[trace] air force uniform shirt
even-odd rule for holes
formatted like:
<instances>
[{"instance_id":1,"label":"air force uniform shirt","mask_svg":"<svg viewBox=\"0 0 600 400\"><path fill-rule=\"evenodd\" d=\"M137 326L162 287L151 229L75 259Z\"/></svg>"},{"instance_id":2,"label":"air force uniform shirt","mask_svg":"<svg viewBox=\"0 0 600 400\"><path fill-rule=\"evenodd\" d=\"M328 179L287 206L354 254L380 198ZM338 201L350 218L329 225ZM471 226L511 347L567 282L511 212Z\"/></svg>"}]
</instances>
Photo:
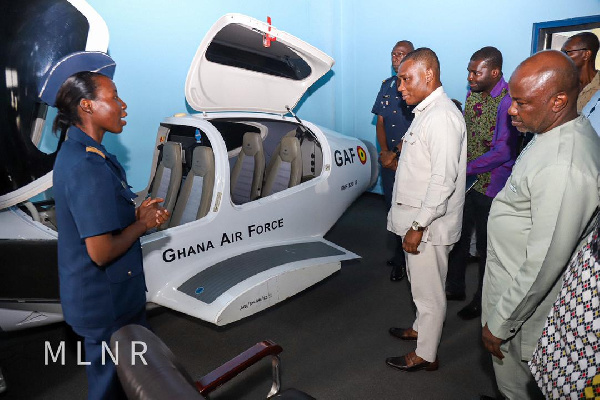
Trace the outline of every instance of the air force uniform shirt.
<instances>
[{"instance_id":1,"label":"air force uniform shirt","mask_svg":"<svg viewBox=\"0 0 600 400\"><path fill-rule=\"evenodd\" d=\"M372 113L383 117L387 143L389 149L398 145L401 139L410 125L413 118L412 111L402 98L400 93L397 90L397 76L393 76L383 81L383 82L372 109Z\"/></svg>"},{"instance_id":2,"label":"air force uniform shirt","mask_svg":"<svg viewBox=\"0 0 600 400\"><path fill-rule=\"evenodd\" d=\"M410 125L413 118L411 110L397 90L397 77L393 76L383 81L374 105L371 112L382 117L387 147L390 151L399 144ZM392 194L395 177L395 171L391 169L381 167L381 182L386 204L389 207L392 201Z\"/></svg>"},{"instance_id":3,"label":"air force uniform shirt","mask_svg":"<svg viewBox=\"0 0 600 400\"><path fill-rule=\"evenodd\" d=\"M123 230L136 220L133 200L136 196L127 184L125 173L115 156L107 152L105 148L75 126L68 130L68 139L63 143L55 162L53 180L58 230L58 257L61 301L65 319L71 325L77 327L97 327L106 326L126 319L137 313L144 307L146 300L141 246L139 239L122 255L104 267L100 267L91 260L85 244L85 238Z\"/></svg>"}]
</instances>

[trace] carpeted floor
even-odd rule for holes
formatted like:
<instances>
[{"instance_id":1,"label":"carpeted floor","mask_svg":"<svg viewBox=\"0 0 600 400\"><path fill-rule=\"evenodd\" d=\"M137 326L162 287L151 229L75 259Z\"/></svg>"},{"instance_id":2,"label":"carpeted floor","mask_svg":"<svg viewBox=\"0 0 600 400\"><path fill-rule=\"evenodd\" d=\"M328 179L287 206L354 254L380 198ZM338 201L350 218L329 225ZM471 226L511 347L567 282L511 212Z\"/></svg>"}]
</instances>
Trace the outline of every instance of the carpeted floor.
<instances>
[{"instance_id":1,"label":"carpeted floor","mask_svg":"<svg viewBox=\"0 0 600 400\"><path fill-rule=\"evenodd\" d=\"M194 377L202 376L260 340L270 339L282 345L283 388L296 387L319 399L478 399L481 394L496 396L491 360L480 344L480 320L462 321L455 314L467 302L449 302L446 322L439 351L440 369L435 372L402 373L385 365L385 357L402 355L414 349L414 344L393 338L387 333L390 326L409 327L413 320L414 314L407 281L391 282L385 261L392 253L394 242L385 229L386 215L382 195L364 194L348 210L325 238L362 256L359 260L342 263L342 270L324 281L288 300L249 318L223 327L218 327L167 309L160 308L150 311L149 323ZM64 323L33 330L0 335L0 361L9 389L0 399L84 399L86 395L85 367L77 365L76 338ZM242 374L213 394L211 399L265 399L270 387L270 363L266 360ZM67 340L65 366L50 361L46 366L44 358L46 340L55 349L61 340ZM467 269L468 301L476 285L477 266L473 264Z\"/></svg>"}]
</instances>

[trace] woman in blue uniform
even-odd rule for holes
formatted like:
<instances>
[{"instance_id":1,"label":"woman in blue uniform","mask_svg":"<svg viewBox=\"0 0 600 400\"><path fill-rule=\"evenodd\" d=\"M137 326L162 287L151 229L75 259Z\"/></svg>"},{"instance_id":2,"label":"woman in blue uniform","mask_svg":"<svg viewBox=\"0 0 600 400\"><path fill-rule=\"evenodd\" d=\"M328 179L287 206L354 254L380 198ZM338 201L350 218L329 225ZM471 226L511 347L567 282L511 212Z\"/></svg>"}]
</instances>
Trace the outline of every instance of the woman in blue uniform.
<instances>
[{"instance_id":1,"label":"woman in blue uniform","mask_svg":"<svg viewBox=\"0 0 600 400\"><path fill-rule=\"evenodd\" d=\"M53 131L66 132L66 139L59 150L54 167L53 181L58 229L58 253L61 302L65 319L75 332L84 338L86 355L89 399L110 399L124 397L113 362L103 346L108 346L112 333L126 324L134 323L146 325L145 313L146 291L139 237L149 229L156 227L167 220L169 213L157 204L163 199L145 199L137 210L133 201L136 196L130 189L123 169L118 160L103 147L102 141L106 132L121 133L125 124L126 105L119 97L115 86L111 79L115 64L106 54L81 52L65 57L51 70L40 93L41 99L58 108L58 114L53 125Z\"/></svg>"}]
</instances>

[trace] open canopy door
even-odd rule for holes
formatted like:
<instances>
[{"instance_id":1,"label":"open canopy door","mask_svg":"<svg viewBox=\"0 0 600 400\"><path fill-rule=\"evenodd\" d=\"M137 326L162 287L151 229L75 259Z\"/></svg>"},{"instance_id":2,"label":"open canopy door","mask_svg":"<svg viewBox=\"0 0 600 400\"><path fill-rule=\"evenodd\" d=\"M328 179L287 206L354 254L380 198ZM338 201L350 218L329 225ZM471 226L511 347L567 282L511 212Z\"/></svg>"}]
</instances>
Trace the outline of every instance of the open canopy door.
<instances>
[{"instance_id":1,"label":"open canopy door","mask_svg":"<svg viewBox=\"0 0 600 400\"><path fill-rule=\"evenodd\" d=\"M310 86L330 70L334 62L331 57L305 42L285 32L280 31L264 22L239 14L227 14L218 20L211 28L199 46L188 73L185 88L186 98L191 107L198 111L240 111L265 112L283 114L287 113L286 106L293 108Z\"/></svg>"}]
</instances>

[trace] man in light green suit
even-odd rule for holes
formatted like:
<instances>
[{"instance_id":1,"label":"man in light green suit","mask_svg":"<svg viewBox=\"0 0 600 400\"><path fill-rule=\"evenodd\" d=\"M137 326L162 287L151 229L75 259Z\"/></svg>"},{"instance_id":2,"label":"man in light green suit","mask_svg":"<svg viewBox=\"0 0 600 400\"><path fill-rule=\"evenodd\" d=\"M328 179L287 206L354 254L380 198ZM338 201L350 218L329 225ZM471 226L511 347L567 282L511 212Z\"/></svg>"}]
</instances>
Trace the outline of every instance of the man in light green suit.
<instances>
[{"instance_id":1,"label":"man in light green suit","mask_svg":"<svg viewBox=\"0 0 600 400\"><path fill-rule=\"evenodd\" d=\"M519 131L536 133L535 137L520 155L505 186L495 199L491 208L488 225L488 249L482 300L482 336L485 347L491 353L499 389L507 399L520 399L538 398L541 394L532 377L526 362L531 358L537 341L541 335L547 316L560 288L564 269L579 241L586 236L591 227L589 223L600 202L599 192L600 172L600 140L587 119L577 114L578 74L574 63L565 55L557 51L544 51L529 58L520 64L511 77L509 87L512 103L509 112L513 124Z\"/></svg>"}]
</instances>

